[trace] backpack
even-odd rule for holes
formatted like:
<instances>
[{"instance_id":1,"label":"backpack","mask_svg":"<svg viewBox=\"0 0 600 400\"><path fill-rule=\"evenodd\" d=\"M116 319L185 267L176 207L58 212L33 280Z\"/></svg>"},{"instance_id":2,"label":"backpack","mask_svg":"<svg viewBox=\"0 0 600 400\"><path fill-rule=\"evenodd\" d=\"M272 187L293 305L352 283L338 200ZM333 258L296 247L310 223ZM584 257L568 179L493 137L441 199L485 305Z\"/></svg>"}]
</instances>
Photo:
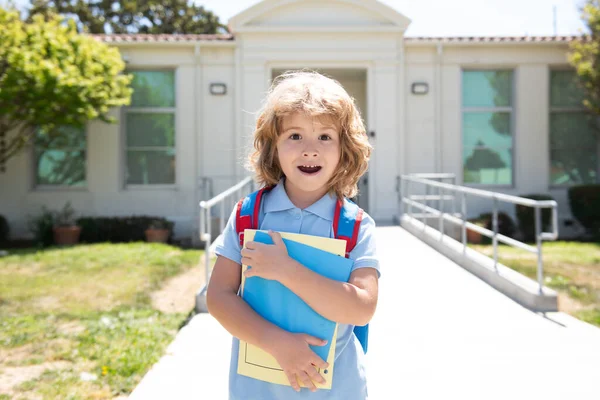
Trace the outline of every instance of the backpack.
<instances>
[{"instance_id":1,"label":"backpack","mask_svg":"<svg viewBox=\"0 0 600 400\"><path fill-rule=\"evenodd\" d=\"M334 213L333 230L336 239L342 239L346 241L346 258L349 258L349 254L354 248L357 242L360 225L362 220L363 210L354 203L350 201L344 202L338 199ZM241 247L243 247L245 229L258 229L258 219L261 201L264 193L272 190L275 186L268 186L252 193L239 201L236 207L236 231L238 235ZM368 324L364 326L355 326L353 330L361 345L365 354L367 353L368 343Z\"/></svg>"}]
</instances>

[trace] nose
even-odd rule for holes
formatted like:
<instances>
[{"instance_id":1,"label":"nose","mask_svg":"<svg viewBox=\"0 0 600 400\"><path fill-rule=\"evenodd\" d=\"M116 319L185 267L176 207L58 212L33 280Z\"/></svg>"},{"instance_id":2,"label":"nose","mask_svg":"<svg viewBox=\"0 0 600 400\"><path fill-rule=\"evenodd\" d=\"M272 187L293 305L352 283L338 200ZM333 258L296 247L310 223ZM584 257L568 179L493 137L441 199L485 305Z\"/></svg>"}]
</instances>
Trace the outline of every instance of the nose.
<instances>
[{"instance_id":1,"label":"nose","mask_svg":"<svg viewBox=\"0 0 600 400\"><path fill-rule=\"evenodd\" d=\"M319 153L315 150L305 149L303 152L303 157L316 157L318 154Z\"/></svg>"},{"instance_id":2,"label":"nose","mask_svg":"<svg viewBox=\"0 0 600 400\"><path fill-rule=\"evenodd\" d=\"M309 140L307 140L304 147L303 152L303 157L307 157L309 158L318 156L318 152L315 143Z\"/></svg>"}]
</instances>

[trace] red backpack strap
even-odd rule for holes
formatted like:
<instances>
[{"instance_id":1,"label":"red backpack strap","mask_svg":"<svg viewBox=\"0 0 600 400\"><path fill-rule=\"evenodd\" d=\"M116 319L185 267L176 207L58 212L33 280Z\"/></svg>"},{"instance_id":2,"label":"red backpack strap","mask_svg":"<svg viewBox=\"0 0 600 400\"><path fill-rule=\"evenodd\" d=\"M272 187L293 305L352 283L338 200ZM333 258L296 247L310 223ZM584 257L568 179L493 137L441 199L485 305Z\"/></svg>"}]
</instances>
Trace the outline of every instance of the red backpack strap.
<instances>
[{"instance_id":1,"label":"red backpack strap","mask_svg":"<svg viewBox=\"0 0 600 400\"><path fill-rule=\"evenodd\" d=\"M363 210L354 203L346 199L344 201L337 199L334 215L333 227L335 238L346 240L346 258L349 258L349 254L357 244L359 231L363 215Z\"/></svg>"},{"instance_id":2,"label":"red backpack strap","mask_svg":"<svg viewBox=\"0 0 600 400\"><path fill-rule=\"evenodd\" d=\"M240 246L243 247L244 237L244 229L258 229L258 220L261 201L264 193L270 191L275 186L268 186L254 192L242 199L238 201L236 208L236 232L238 235Z\"/></svg>"}]
</instances>

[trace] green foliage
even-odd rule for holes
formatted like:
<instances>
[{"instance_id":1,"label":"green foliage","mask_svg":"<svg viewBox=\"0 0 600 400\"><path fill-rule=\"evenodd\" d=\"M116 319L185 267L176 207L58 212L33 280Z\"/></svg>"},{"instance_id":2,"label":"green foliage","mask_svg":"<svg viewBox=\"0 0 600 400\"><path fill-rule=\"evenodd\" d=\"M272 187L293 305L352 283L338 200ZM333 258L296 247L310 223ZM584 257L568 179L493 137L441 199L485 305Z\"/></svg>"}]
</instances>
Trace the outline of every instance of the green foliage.
<instances>
[{"instance_id":1,"label":"green foliage","mask_svg":"<svg viewBox=\"0 0 600 400\"><path fill-rule=\"evenodd\" d=\"M532 242L536 240L535 233L535 209L532 207L515 204L515 210L519 228L523 236L524 241L528 242ZM552 213L550 208L543 208L541 211L541 232L549 231L551 222ZM521 197L536 200L555 200L552 196L544 194L527 194L518 196Z\"/></svg>"},{"instance_id":2,"label":"green foliage","mask_svg":"<svg viewBox=\"0 0 600 400\"><path fill-rule=\"evenodd\" d=\"M43 205L41 212L36 215L28 216L28 227L34 236L34 240L38 246L43 247L52 245L54 241L53 236L53 227L55 223L55 217L56 213Z\"/></svg>"},{"instance_id":3,"label":"green foliage","mask_svg":"<svg viewBox=\"0 0 600 400\"><path fill-rule=\"evenodd\" d=\"M583 105L596 115L600 115L600 0L587 0L582 10L582 18L590 33L579 40L574 41L569 44L568 62L575 68L579 79L579 83L584 92L584 96Z\"/></svg>"},{"instance_id":4,"label":"green foliage","mask_svg":"<svg viewBox=\"0 0 600 400\"><path fill-rule=\"evenodd\" d=\"M498 233L512 238L516 230L515 224L512 218L506 212L498 211ZM477 220L483 222L482 226L486 227L485 228L493 231L493 213L482 213ZM491 243L492 239L486 236L482 236L482 244L487 244Z\"/></svg>"},{"instance_id":5,"label":"green foliage","mask_svg":"<svg viewBox=\"0 0 600 400\"><path fill-rule=\"evenodd\" d=\"M72 207L70 201L66 201L64 208L55 214L55 226L64 227L68 227L76 225L75 220L75 211Z\"/></svg>"},{"instance_id":6,"label":"green foliage","mask_svg":"<svg viewBox=\"0 0 600 400\"><path fill-rule=\"evenodd\" d=\"M175 222L169 221L163 218L160 218L158 219L153 220L149 226L149 228L154 229L161 229L172 230Z\"/></svg>"},{"instance_id":7,"label":"green foliage","mask_svg":"<svg viewBox=\"0 0 600 400\"><path fill-rule=\"evenodd\" d=\"M5 217L1 215L0 216L0 246L7 242L8 241L9 233L9 226L7 221Z\"/></svg>"},{"instance_id":8,"label":"green foliage","mask_svg":"<svg viewBox=\"0 0 600 400\"><path fill-rule=\"evenodd\" d=\"M19 152L40 131L47 135L59 135L59 127L66 126L81 128L90 120L99 119L105 122L116 122L108 113L111 108L129 104L132 90L129 86L132 76L122 74L125 67L118 50L107 45L89 36L78 34L73 20L65 24L57 15L49 15L46 20L40 15L33 17L30 23L22 22L18 13L0 8L0 67L0 134L7 135L2 158L4 162Z\"/></svg>"},{"instance_id":9,"label":"green foliage","mask_svg":"<svg viewBox=\"0 0 600 400\"><path fill-rule=\"evenodd\" d=\"M116 243L138 241L145 241L145 236L144 231L153 225L157 227L165 227L172 230L174 223L162 217L144 216L133 216L129 217L85 217L77 219L77 225L82 227L80 241L88 243L109 242Z\"/></svg>"},{"instance_id":10,"label":"green foliage","mask_svg":"<svg viewBox=\"0 0 600 400\"><path fill-rule=\"evenodd\" d=\"M600 240L600 184L593 185L583 185L573 186L568 189L568 196L570 208L573 215L581 225L585 227L595 240Z\"/></svg>"},{"instance_id":11,"label":"green foliage","mask_svg":"<svg viewBox=\"0 0 600 400\"><path fill-rule=\"evenodd\" d=\"M227 32L227 27L220 23L218 16L189 0L151 0L147 1L127 0L111 0L91 2L78 0L33 0L31 4L30 17L39 14L46 16L52 13L58 13L65 16L75 17L81 30L94 34L129 33L160 34L214 34Z\"/></svg>"}]
</instances>

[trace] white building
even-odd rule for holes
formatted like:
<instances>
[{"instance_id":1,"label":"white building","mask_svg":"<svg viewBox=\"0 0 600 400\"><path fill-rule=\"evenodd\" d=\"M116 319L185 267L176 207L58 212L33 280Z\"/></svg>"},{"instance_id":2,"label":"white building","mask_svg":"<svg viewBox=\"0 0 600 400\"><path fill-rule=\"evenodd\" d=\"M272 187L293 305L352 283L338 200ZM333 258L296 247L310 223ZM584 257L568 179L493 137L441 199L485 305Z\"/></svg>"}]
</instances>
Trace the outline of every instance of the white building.
<instances>
[{"instance_id":1,"label":"white building","mask_svg":"<svg viewBox=\"0 0 600 400\"><path fill-rule=\"evenodd\" d=\"M431 38L403 37L411 21L396 10L373 0L266 0L234 16L229 22L232 35L110 35L97 37L119 49L135 77L132 106L111 111L120 123L89 122L85 133L68 148L31 148L9 161L0 179L0 213L8 217L13 237L27 236L26 217L45 205L58 210L69 199L79 215L162 215L176 222L176 237L192 236L197 229L198 203L206 196L207 180L214 195L248 175L242 165L257 111L273 78L286 69L314 68L338 80L358 102L375 149L359 203L378 221L391 221L398 213L396 181L399 174L419 172L447 172L457 174L457 183L511 194L550 193L559 203L561 234L570 232L564 223L571 219L566 190L573 183L598 182L599 156L598 140L585 126L585 116L578 105L566 57L571 37L491 37ZM471 216L491 209L491 205L480 202L469 208ZM57 173L64 157L80 167Z\"/></svg>"}]
</instances>

